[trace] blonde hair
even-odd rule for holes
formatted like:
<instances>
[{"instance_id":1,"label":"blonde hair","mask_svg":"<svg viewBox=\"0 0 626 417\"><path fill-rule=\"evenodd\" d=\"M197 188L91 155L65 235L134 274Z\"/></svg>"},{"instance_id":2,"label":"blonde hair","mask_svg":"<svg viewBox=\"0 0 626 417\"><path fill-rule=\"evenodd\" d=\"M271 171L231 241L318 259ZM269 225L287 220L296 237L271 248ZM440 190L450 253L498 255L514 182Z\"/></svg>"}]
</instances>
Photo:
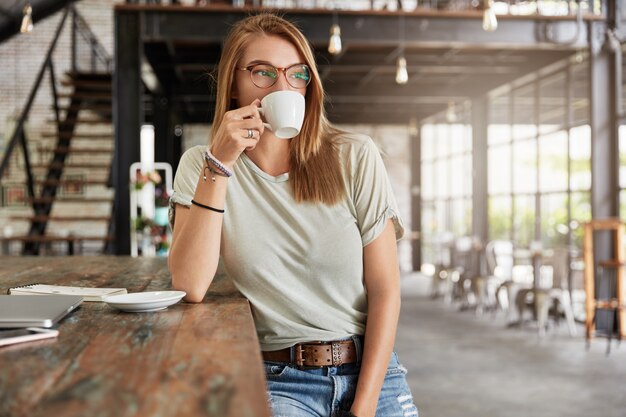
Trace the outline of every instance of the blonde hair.
<instances>
[{"instance_id":1,"label":"blonde hair","mask_svg":"<svg viewBox=\"0 0 626 417\"><path fill-rule=\"evenodd\" d=\"M269 13L262 13L240 20L230 31L223 46L222 54L217 69L217 81L216 106L212 130L214 135L219 128L225 113L229 110L236 108L236 104L232 97L232 91L235 68L249 42L259 35L270 35L277 36L290 42L298 51L311 71L312 78L307 88L305 117L300 134L290 141L290 178L296 202L317 202L332 205L341 200L346 194L336 140L343 133L331 125L326 116L324 108L325 95L317 69L313 53L306 39L295 25L280 17Z\"/></svg>"}]
</instances>

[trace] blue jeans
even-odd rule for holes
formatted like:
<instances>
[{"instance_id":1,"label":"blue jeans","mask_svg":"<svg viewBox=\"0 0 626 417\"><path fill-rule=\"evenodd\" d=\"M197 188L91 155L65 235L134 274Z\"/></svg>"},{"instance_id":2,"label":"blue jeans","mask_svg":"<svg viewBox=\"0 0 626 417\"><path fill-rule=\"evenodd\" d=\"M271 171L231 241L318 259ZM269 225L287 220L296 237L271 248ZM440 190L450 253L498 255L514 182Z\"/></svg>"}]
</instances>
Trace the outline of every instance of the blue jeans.
<instances>
[{"instance_id":1,"label":"blue jeans","mask_svg":"<svg viewBox=\"0 0 626 417\"><path fill-rule=\"evenodd\" d=\"M354 400L355 393L360 367L360 363L346 364L340 366L309 369L298 369L279 362L264 361L270 402L274 417L340 417L349 410ZM397 355L393 352L379 397L377 406L376 417L418 417L418 411L413 402L411 391L406 381L406 369L399 363Z\"/></svg>"}]
</instances>

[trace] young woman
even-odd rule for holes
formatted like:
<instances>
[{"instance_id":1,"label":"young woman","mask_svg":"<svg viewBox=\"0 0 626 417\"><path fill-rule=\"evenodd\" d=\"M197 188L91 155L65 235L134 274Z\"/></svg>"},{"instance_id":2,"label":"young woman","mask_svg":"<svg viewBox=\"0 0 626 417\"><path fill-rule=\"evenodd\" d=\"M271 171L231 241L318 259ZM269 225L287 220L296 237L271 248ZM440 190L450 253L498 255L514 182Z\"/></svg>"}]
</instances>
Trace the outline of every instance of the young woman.
<instances>
[{"instance_id":1,"label":"young woman","mask_svg":"<svg viewBox=\"0 0 626 417\"><path fill-rule=\"evenodd\" d=\"M174 288L186 291L188 302L201 302L221 263L242 294L249 299L265 362L271 407L275 417L334 417L338 416L379 417L418 416L405 377L406 369L400 365L393 349L400 306L399 277L395 241L404 233L381 156L369 137L342 132L330 125L324 113L324 94L311 49L301 32L290 22L269 13L245 18L233 27L225 42L217 73L217 100L210 145L192 148L183 155L176 175L170 213L174 233L169 262ZM302 131L292 139L280 139L264 126L259 108L262 97L279 90L295 91L305 96L306 108Z\"/></svg>"}]
</instances>

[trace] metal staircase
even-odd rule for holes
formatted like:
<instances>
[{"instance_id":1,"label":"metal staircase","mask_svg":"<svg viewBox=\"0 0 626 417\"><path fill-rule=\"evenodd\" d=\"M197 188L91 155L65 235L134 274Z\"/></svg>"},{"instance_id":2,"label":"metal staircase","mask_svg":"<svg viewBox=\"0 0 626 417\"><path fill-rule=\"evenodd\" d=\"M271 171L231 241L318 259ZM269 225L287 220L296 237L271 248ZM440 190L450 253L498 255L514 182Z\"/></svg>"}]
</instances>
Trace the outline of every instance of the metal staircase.
<instances>
[{"instance_id":1,"label":"metal staircase","mask_svg":"<svg viewBox=\"0 0 626 417\"><path fill-rule=\"evenodd\" d=\"M98 252L107 252L113 237L112 233L113 201L112 191L103 189L111 187L111 169L114 139L112 120L112 77L110 72L111 60L75 8L70 5L65 11L49 50L0 166L0 181L2 180L12 152L17 144L21 145L27 181L28 196L26 200L32 211L8 216L11 222L29 222L27 234L6 236L2 238L4 251L15 242L22 243L22 255L38 255L42 253L50 253L49 248L54 244L65 244L67 254L76 254L77 248L88 242L89 246L99 246ZM54 117L46 121L53 128L42 135L38 151L40 163L32 164L24 126L46 69L50 75L53 99L52 113ZM60 32L70 14L72 30L72 71L65 74L65 78L57 83L51 58ZM76 54L76 43L83 38L90 49L90 66L88 70L79 69ZM77 178L74 174L78 170L84 174ZM63 233L49 232L59 228ZM102 227L96 227L93 223L100 223ZM75 192L61 192L67 190Z\"/></svg>"}]
</instances>

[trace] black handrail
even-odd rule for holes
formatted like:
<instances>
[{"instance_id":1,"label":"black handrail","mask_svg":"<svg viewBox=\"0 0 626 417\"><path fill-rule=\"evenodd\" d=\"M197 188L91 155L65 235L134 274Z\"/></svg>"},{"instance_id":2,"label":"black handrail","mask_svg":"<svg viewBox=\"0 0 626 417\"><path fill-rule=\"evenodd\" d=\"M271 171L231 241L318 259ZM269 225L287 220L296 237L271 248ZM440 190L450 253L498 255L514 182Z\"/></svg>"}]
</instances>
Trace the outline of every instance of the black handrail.
<instances>
[{"instance_id":1,"label":"black handrail","mask_svg":"<svg viewBox=\"0 0 626 417\"><path fill-rule=\"evenodd\" d=\"M85 41L89 44L91 53L91 70L95 72L98 60L102 63L107 71L111 70L113 61L102 44L98 40L85 20L76 9L75 7L72 7L72 51L72 71L76 72L77 68L77 55L76 50L77 34L79 33Z\"/></svg>"},{"instance_id":2,"label":"black handrail","mask_svg":"<svg viewBox=\"0 0 626 417\"><path fill-rule=\"evenodd\" d=\"M104 65L106 70L110 71L112 64L112 59L90 29L86 21L78 12L74 6L70 4L65 9L62 17L38 74L31 90L26 104L19 118L19 120L8 144L0 165L0 182L6 170L15 147L19 141L27 142L24 132L24 125L29 115L34 100L42 82L46 68L50 71L53 98L55 107L55 114L58 128L60 121L58 103L58 98L56 90L56 80L53 67L52 56L61 32L64 26L68 13L72 12L72 69L76 72L76 62L77 58L76 49L77 32L88 42L91 52L91 62L92 70L95 71L95 67L97 60L101 61ZM29 194L31 194L34 188L32 181L33 176L30 170L30 163L25 163L27 173ZM24 142L23 146L26 153L28 148ZM28 155L24 154L25 161L29 159ZM30 195L31 198L35 196Z\"/></svg>"},{"instance_id":3,"label":"black handrail","mask_svg":"<svg viewBox=\"0 0 626 417\"><path fill-rule=\"evenodd\" d=\"M1 164L0 165L0 180L1 180L6 169L15 146L20 139L25 140L23 132L25 122L28 117L30 111L35 97L38 91L46 69L51 61L52 54L56 46L60 34L62 30L69 11L71 7L67 7L59 24L52 42L49 48L43 63L39 71L38 75L30 93L26 106L22 112L14 132L8 145ZM32 189L32 184L30 184L32 177L32 172L26 172L29 179L29 189ZM28 149L26 145L24 149Z\"/></svg>"}]
</instances>

